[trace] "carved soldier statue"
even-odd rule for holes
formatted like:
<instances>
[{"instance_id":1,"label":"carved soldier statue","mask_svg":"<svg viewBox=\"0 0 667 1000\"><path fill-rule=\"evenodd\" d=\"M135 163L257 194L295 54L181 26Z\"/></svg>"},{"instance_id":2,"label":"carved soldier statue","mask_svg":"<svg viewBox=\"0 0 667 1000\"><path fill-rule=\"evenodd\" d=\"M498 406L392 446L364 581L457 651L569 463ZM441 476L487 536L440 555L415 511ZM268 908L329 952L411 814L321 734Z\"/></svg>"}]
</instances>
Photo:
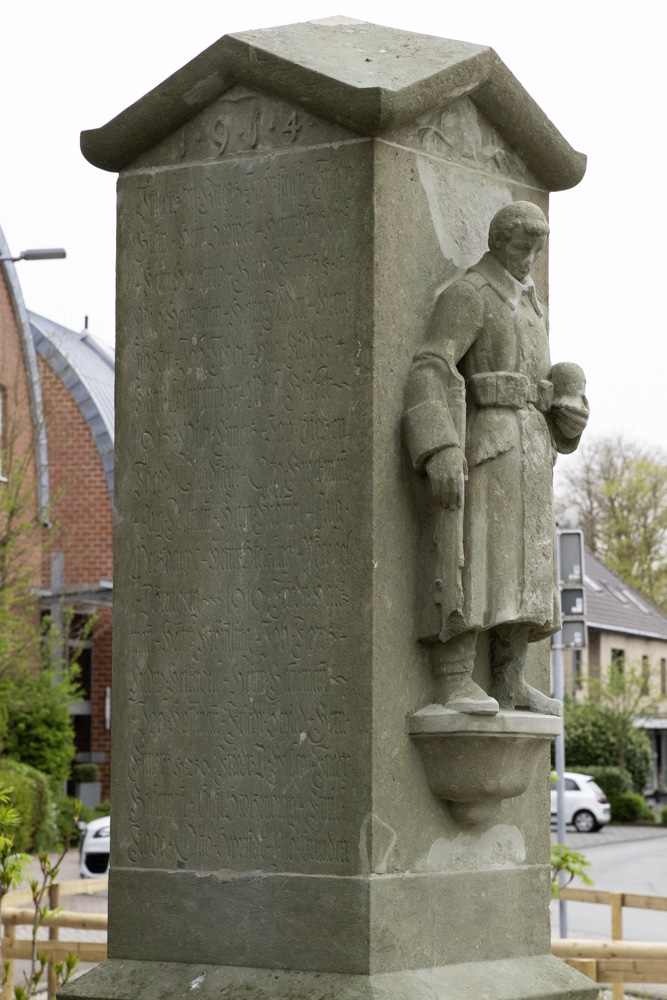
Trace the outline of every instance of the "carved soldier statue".
<instances>
[{"instance_id":1,"label":"carved soldier statue","mask_svg":"<svg viewBox=\"0 0 667 1000\"><path fill-rule=\"evenodd\" d=\"M575 364L550 365L546 312L530 276L531 266L545 244L549 229L543 212L531 202L516 202L501 209L491 221L487 254L447 288L436 301L424 346L416 353L407 383L405 425L407 442L415 469L428 477L435 513L434 569L429 600L439 607L435 626L422 630L421 641L428 643L437 690L435 699L448 708L462 712L493 714L501 708L560 714L560 704L526 683L524 676L527 644L555 633L560 626L553 513L552 469L557 454L575 451L589 416L583 371ZM488 631L492 685L489 695L471 679L477 640L480 631Z\"/></svg>"}]
</instances>

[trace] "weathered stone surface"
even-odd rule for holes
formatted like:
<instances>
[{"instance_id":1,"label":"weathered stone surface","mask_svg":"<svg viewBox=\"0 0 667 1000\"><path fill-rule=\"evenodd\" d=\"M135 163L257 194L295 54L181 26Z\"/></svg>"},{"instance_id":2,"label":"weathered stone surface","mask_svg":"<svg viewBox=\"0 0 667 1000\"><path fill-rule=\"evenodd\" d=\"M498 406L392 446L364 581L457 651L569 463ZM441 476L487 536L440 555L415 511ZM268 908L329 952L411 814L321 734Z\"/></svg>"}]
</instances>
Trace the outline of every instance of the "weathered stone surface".
<instances>
[{"instance_id":1,"label":"weathered stone surface","mask_svg":"<svg viewBox=\"0 0 667 1000\"><path fill-rule=\"evenodd\" d=\"M479 1000L483 997L505 1000L591 1000L598 996L598 987L552 956L545 955L522 959L464 963L447 969L433 968L363 976L237 968L189 964L111 960L59 992L59 996L90 1000L182 1000L195 994L199 1000L217 1000L221 996L246 996L264 1000L406 1000Z\"/></svg>"},{"instance_id":2,"label":"weathered stone surface","mask_svg":"<svg viewBox=\"0 0 667 1000\"><path fill-rule=\"evenodd\" d=\"M141 155L131 164L132 168L175 165L182 163L217 162L242 155L273 150L288 151L304 147L309 148L333 142L360 138L355 133L307 112L297 105L241 85L234 85L221 96L154 147Z\"/></svg>"},{"instance_id":3,"label":"weathered stone surface","mask_svg":"<svg viewBox=\"0 0 667 1000\"><path fill-rule=\"evenodd\" d=\"M115 999L189 996L194 980L200 996L350 997L518 1000L593 996L585 981L549 956L548 751L541 752L538 780L472 831L459 825L429 788L406 718L431 700L430 663L417 641L424 492L410 465L401 430L404 380L440 287L483 253L488 221L500 206L523 198L547 208L549 176L474 99L469 69L498 59L489 51L336 19L329 24L297 26L223 40L85 144L95 162L125 166L119 181L117 513L112 874L108 963L60 993L64 997ZM553 130L552 169L572 179L581 162ZM548 646L536 643L526 666L533 684L548 685ZM481 636L474 673L486 683L489 653ZM534 277L546 297L546 260ZM403 46L395 71L389 67L391 46ZM467 95L452 101L455 82Z\"/></svg>"},{"instance_id":4,"label":"weathered stone surface","mask_svg":"<svg viewBox=\"0 0 667 1000\"><path fill-rule=\"evenodd\" d=\"M402 31L338 16L321 20L224 36L154 90L101 129L82 133L82 152L94 164L108 170L121 170L238 82L273 94L360 134L375 136L408 123L466 93L552 191L576 185L584 174L586 158L573 150L495 53L488 47Z\"/></svg>"},{"instance_id":5,"label":"weathered stone surface","mask_svg":"<svg viewBox=\"0 0 667 1000\"><path fill-rule=\"evenodd\" d=\"M486 842L477 839L476 872L442 871L457 864L443 837L432 845L425 872L350 878L253 873L167 871L114 869L111 886L109 952L113 958L191 962L195 957L203 963L363 974L465 962L473 953L486 960L540 954L549 948L546 908L549 892L548 872L544 866L525 864L526 846L515 826L486 824Z\"/></svg>"},{"instance_id":6,"label":"weathered stone surface","mask_svg":"<svg viewBox=\"0 0 667 1000\"><path fill-rule=\"evenodd\" d=\"M115 679L115 695L130 736L115 751L114 828L123 832L114 846L114 865L205 870L267 870L346 874L358 871L358 833L370 805L368 670L371 624L370 480L363 474L372 445L370 355L372 145L356 140L349 144L306 149L154 172L149 168L132 170L119 181L119 228L127 249L118 260L119 322L117 377L124 389L118 419L118 514L115 573L126 582L117 606L117 662L131 665Z\"/></svg>"}]
</instances>

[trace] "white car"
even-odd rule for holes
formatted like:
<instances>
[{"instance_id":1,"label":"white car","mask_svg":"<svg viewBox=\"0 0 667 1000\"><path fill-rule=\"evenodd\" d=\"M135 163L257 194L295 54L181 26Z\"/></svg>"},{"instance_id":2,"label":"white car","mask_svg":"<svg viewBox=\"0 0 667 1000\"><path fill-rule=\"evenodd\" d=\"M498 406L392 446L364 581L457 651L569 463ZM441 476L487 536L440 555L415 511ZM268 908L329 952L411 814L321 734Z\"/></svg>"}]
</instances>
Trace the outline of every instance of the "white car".
<instances>
[{"instance_id":1,"label":"white car","mask_svg":"<svg viewBox=\"0 0 667 1000\"><path fill-rule=\"evenodd\" d=\"M108 875L109 869L110 843L110 817L106 816L94 820L87 824L79 823L82 834L79 847L80 857L80 877L85 878L93 878Z\"/></svg>"},{"instance_id":2,"label":"white car","mask_svg":"<svg viewBox=\"0 0 667 1000\"><path fill-rule=\"evenodd\" d=\"M565 787L565 823L573 825L578 832L595 832L611 821L611 808L604 793L591 776L581 773L565 771L564 775ZM552 775L551 800L551 821L555 824L557 816L557 779Z\"/></svg>"}]
</instances>

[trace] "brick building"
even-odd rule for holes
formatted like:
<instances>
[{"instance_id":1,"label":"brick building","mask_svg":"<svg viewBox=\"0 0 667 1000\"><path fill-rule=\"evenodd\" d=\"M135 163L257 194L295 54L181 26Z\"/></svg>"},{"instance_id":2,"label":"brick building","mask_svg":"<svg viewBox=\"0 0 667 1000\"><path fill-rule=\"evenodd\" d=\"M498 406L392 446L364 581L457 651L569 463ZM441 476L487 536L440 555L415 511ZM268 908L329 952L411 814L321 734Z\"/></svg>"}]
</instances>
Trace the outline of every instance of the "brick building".
<instances>
[{"instance_id":1,"label":"brick building","mask_svg":"<svg viewBox=\"0 0 667 1000\"><path fill-rule=\"evenodd\" d=\"M0 416L4 456L29 455L26 482L34 498L36 521L41 525L26 559L33 563L41 584L42 608L58 619L68 607L74 614L74 626L79 626L93 613L97 620L80 658L82 686L85 698L72 709L78 762L99 763L102 798L109 795L111 651L114 359L86 330L77 333L25 309L14 263L0 263ZM0 257L10 255L0 230Z\"/></svg>"}]
</instances>

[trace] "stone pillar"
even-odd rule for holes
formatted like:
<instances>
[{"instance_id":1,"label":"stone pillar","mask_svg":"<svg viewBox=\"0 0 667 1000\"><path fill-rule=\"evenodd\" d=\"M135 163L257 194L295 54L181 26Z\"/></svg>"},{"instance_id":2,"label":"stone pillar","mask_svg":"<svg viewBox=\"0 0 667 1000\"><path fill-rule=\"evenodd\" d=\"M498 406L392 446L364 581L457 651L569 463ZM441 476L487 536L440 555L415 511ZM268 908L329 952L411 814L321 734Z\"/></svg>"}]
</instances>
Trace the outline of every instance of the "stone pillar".
<instances>
[{"instance_id":1,"label":"stone pillar","mask_svg":"<svg viewBox=\"0 0 667 1000\"><path fill-rule=\"evenodd\" d=\"M73 998L168 998L188 995L269 997L504 998L593 997L594 985L550 955L548 758L542 751L539 778L486 822L464 828L432 793L405 719L432 697L427 655L417 642L421 492L401 437L402 394L413 349L421 343L437 290L483 253L489 220L500 206L521 198L548 208L548 191L577 184L585 166L490 49L334 18L223 38L104 128L83 134L82 147L91 163L118 172L117 519L115 557L112 864L108 961L58 995ZM532 683L548 684L548 647L532 648ZM546 300L546 260L536 280Z\"/></svg>"}]
</instances>

